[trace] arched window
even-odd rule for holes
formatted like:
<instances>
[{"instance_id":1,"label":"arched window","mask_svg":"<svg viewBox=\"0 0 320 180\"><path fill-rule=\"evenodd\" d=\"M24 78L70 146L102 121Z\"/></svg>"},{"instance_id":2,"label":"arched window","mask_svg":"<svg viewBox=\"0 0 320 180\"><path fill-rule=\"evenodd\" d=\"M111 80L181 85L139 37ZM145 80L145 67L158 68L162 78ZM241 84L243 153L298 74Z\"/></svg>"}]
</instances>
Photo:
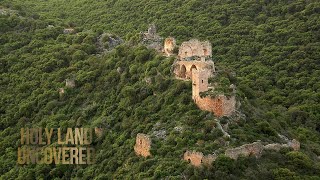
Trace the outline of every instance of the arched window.
<instances>
[{"instance_id":1,"label":"arched window","mask_svg":"<svg viewBox=\"0 0 320 180\"><path fill-rule=\"evenodd\" d=\"M180 74L181 79L182 78L186 78L186 69L185 65L182 65L181 67Z\"/></svg>"}]
</instances>

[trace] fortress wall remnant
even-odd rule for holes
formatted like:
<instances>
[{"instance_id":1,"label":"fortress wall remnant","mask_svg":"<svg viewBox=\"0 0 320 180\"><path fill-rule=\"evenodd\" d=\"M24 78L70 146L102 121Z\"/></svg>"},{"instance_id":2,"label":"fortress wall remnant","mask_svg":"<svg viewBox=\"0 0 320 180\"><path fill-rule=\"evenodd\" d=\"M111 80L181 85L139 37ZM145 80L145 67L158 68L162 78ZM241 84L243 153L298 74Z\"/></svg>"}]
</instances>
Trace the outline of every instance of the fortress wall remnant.
<instances>
[{"instance_id":1,"label":"fortress wall remnant","mask_svg":"<svg viewBox=\"0 0 320 180\"><path fill-rule=\"evenodd\" d=\"M253 155L257 158L261 156L262 150L263 152L264 147L261 142L253 142L255 143L247 144L243 145L239 147L228 149L225 151L225 155L233 159L237 159L240 155L247 157L251 155Z\"/></svg>"},{"instance_id":2,"label":"fortress wall remnant","mask_svg":"<svg viewBox=\"0 0 320 180\"><path fill-rule=\"evenodd\" d=\"M191 164L198 167L203 164L203 165L208 166L210 166L216 159L217 157L214 153L213 155L211 154L204 156L202 152L192 151L186 151L184 154L184 155L183 159L187 161Z\"/></svg>"},{"instance_id":3,"label":"fortress wall remnant","mask_svg":"<svg viewBox=\"0 0 320 180\"><path fill-rule=\"evenodd\" d=\"M213 97L208 96L204 97L205 98L200 97L200 93L203 92L208 91L208 73L205 71L200 70L196 70L192 72L192 81L193 79L192 88L192 97L195 102L200 109L212 112L217 116L219 117L224 116L228 116L234 113L235 112L236 100L234 95L229 98L224 95L220 95Z\"/></svg>"},{"instance_id":4,"label":"fortress wall remnant","mask_svg":"<svg viewBox=\"0 0 320 180\"><path fill-rule=\"evenodd\" d=\"M169 56L173 55L173 51L176 45L176 42L174 38L173 37L169 37L165 39L164 44L164 51L167 56Z\"/></svg>"},{"instance_id":5,"label":"fortress wall remnant","mask_svg":"<svg viewBox=\"0 0 320 180\"><path fill-rule=\"evenodd\" d=\"M203 154L204 153L193 151L186 151L184 154L184 155L183 159L187 161L193 165L196 166L200 166L202 162Z\"/></svg>"},{"instance_id":6,"label":"fortress wall remnant","mask_svg":"<svg viewBox=\"0 0 320 180\"><path fill-rule=\"evenodd\" d=\"M293 141L288 141L288 143L286 144L272 143L274 144L268 144L264 146L264 149L279 151L282 148L286 148L290 147L295 151L301 150L300 149L300 142L295 139L291 140Z\"/></svg>"},{"instance_id":7,"label":"fortress wall remnant","mask_svg":"<svg viewBox=\"0 0 320 180\"><path fill-rule=\"evenodd\" d=\"M180 46L178 55L181 60L188 57L197 56L201 57L204 56L204 57L208 56L212 56L212 50L211 43L208 41L206 41L202 42L196 39L191 39L191 40L184 42Z\"/></svg>"},{"instance_id":8,"label":"fortress wall remnant","mask_svg":"<svg viewBox=\"0 0 320 180\"><path fill-rule=\"evenodd\" d=\"M214 98L208 97L200 98L202 97L196 97L194 100L197 105L199 108L199 109L207 111L212 112L216 115L215 116L219 117L223 116L223 107L222 103L223 99L219 97Z\"/></svg>"},{"instance_id":9,"label":"fortress wall remnant","mask_svg":"<svg viewBox=\"0 0 320 180\"><path fill-rule=\"evenodd\" d=\"M144 157L151 156L150 150L151 148L151 140L149 136L145 134L139 133L138 133L136 137L136 143L134 147L134 150L137 155L140 155Z\"/></svg>"}]
</instances>

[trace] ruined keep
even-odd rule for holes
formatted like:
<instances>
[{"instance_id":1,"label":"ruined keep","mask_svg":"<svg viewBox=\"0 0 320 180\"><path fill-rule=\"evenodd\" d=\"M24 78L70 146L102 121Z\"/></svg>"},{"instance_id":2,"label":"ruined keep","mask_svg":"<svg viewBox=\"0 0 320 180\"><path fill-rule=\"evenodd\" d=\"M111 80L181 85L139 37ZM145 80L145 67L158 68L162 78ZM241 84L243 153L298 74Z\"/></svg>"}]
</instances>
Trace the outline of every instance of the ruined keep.
<instances>
[{"instance_id":1,"label":"ruined keep","mask_svg":"<svg viewBox=\"0 0 320 180\"><path fill-rule=\"evenodd\" d=\"M151 140L149 136L145 134L139 133L138 135L137 133L136 139L136 143L134 147L134 150L136 154L141 156L146 157L151 156L150 150L151 148Z\"/></svg>"}]
</instances>

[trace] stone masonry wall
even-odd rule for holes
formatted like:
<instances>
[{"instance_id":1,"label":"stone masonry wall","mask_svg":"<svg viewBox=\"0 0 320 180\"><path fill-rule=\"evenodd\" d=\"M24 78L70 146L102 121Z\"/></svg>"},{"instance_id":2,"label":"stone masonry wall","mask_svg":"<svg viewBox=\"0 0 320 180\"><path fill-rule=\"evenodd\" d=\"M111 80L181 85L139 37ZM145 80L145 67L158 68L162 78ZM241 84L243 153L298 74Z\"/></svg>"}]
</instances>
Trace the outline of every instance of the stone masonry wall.
<instances>
[{"instance_id":1,"label":"stone masonry wall","mask_svg":"<svg viewBox=\"0 0 320 180\"><path fill-rule=\"evenodd\" d=\"M194 98L195 103L196 103L199 108L199 109L207 111L212 112L218 117L224 116L228 116L235 112L236 101L234 96L230 97L229 100L226 96L222 95L220 95L213 98L214 97L206 97L202 98L199 96Z\"/></svg>"},{"instance_id":2,"label":"stone masonry wall","mask_svg":"<svg viewBox=\"0 0 320 180\"><path fill-rule=\"evenodd\" d=\"M187 57L197 56L201 57L202 56L211 56L212 54L212 50L211 43L208 41L206 41L202 42L196 39L191 39L191 40L184 42L180 46L178 55L180 59L183 59Z\"/></svg>"},{"instance_id":3,"label":"stone masonry wall","mask_svg":"<svg viewBox=\"0 0 320 180\"><path fill-rule=\"evenodd\" d=\"M214 162L217 157L218 156L210 154L205 156L204 156L202 152L190 151L186 151L184 154L184 155L183 159L187 161L191 164L198 167L198 166L202 165L209 166Z\"/></svg>"},{"instance_id":4,"label":"stone masonry wall","mask_svg":"<svg viewBox=\"0 0 320 180\"><path fill-rule=\"evenodd\" d=\"M149 136L145 134L139 133L136 138L136 143L134 147L134 150L137 155L140 155L144 157L151 156L150 150L151 148L151 140Z\"/></svg>"}]
</instances>

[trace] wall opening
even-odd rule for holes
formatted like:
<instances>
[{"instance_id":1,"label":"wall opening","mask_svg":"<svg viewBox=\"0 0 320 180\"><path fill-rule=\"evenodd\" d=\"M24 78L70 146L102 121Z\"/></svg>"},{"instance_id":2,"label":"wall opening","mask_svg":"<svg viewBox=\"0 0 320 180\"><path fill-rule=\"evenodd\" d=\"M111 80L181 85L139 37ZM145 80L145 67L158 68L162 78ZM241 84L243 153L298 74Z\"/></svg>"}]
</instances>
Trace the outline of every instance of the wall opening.
<instances>
[{"instance_id":1,"label":"wall opening","mask_svg":"<svg viewBox=\"0 0 320 180\"><path fill-rule=\"evenodd\" d=\"M182 78L186 78L186 69L185 65L182 65L181 67L180 74L181 79Z\"/></svg>"},{"instance_id":2,"label":"wall opening","mask_svg":"<svg viewBox=\"0 0 320 180\"><path fill-rule=\"evenodd\" d=\"M203 49L204 56L208 56L208 50L207 49Z\"/></svg>"}]
</instances>

